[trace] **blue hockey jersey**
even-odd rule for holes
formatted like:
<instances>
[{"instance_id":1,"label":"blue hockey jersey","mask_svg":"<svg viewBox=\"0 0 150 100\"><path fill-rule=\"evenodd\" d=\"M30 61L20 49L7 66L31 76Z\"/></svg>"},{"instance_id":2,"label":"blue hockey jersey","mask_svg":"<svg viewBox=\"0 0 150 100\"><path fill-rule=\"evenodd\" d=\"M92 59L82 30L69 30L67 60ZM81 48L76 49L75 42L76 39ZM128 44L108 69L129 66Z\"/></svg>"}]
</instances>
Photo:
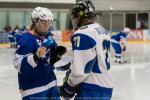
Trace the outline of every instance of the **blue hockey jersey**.
<instances>
[{"instance_id":1,"label":"blue hockey jersey","mask_svg":"<svg viewBox=\"0 0 150 100\"><path fill-rule=\"evenodd\" d=\"M8 35L9 41L10 43L15 42L15 32L9 32Z\"/></svg>"},{"instance_id":2,"label":"blue hockey jersey","mask_svg":"<svg viewBox=\"0 0 150 100\"><path fill-rule=\"evenodd\" d=\"M127 36L125 32L120 32L114 35L112 35L111 39L112 39L119 42L121 39L126 39Z\"/></svg>"},{"instance_id":3,"label":"blue hockey jersey","mask_svg":"<svg viewBox=\"0 0 150 100\"><path fill-rule=\"evenodd\" d=\"M57 45L53 38L51 36L47 36L42 38L39 38L35 36L30 33L27 32L26 34L25 32L17 42L17 47L16 51L14 55L14 65L15 67L18 71L19 89L21 90L21 93L23 97L37 93L39 93L47 90L57 85L55 74L54 74L52 66L51 66L47 63L47 59L48 61L49 57L51 57L53 52ZM47 49L47 50L51 51L47 53L45 57L40 58L38 64L35 63L33 57L33 56L36 52L39 47L42 46L42 42L47 38L51 38L51 44Z\"/></svg>"}]
</instances>

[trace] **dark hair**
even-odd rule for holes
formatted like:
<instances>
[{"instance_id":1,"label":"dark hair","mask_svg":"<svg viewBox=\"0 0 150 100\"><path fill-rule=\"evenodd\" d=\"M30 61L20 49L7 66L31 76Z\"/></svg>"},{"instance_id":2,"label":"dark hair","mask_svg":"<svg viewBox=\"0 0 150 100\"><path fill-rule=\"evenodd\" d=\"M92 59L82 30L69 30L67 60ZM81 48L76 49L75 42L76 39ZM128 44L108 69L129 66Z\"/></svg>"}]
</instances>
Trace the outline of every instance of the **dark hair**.
<instances>
[{"instance_id":1,"label":"dark hair","mask_svg":"<svg viewBox=\"0 0 150 100\"><path fill-rule=\"evenodd\" d=\"M7 33L8 32L12 30L11 26L8 25L4 27L4 29Z\"/></svg>"}]
</instances>

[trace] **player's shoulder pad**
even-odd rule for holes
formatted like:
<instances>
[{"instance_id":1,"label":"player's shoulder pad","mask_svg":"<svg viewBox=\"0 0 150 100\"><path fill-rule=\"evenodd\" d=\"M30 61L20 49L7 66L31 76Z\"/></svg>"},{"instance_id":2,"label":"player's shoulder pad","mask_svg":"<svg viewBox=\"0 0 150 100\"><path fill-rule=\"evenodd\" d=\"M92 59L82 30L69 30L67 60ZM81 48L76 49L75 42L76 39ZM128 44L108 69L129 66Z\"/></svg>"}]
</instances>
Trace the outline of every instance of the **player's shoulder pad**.
<instances>
[{"instance_id":1,"label":"player's shoulder pad","mask_svg":"<svg viewBox=\"0 0 150 100\"><path fill-rule=\"evenodd\" d=\"M17 44L21 46L28 44L31 42L32 43L30 40L34 37L29 33L24 33L24 35L23 33L21 37L18 41Z\"/></svg>"},{"instance_id":2,"label":"player's shoulder pad","mask_svg":"<svg viewBox=\"0 0 150 100\"><path fill-rule=\"evenodd\" d=\"M122 36L126 36L126 33L125 32L121 32L120 33Z\"/></svg>"}]
</instances>

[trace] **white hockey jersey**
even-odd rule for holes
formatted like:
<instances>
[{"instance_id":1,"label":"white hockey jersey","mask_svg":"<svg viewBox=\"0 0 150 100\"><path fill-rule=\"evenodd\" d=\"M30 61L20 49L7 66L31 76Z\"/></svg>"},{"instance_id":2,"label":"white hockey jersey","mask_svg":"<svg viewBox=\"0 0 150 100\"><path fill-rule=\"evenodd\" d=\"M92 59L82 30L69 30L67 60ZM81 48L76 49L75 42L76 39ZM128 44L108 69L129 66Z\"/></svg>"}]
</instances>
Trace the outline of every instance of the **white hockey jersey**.
<instances>
[{"instance_id":1,"label":"white hockey jersey","mask_svg":"<svg viewBox=\"0 0 150 100\"><path fill-rule=\"evenodd\" d=\"M110 70L110 37L106 30L97 23L96 23L88 25L84 26L83 26L76 31L73 35L71 40L72 44L73 54L73 61L71 67L71 73L69 77L68 82L71 86L75 86L79 84L83 85L81 86L85 86L88 88L95 88L95 87L100 89L103 88L105 92L105 89L110 89L108 90L112 91L112 78Z\"/></svg>"}]
</instances>

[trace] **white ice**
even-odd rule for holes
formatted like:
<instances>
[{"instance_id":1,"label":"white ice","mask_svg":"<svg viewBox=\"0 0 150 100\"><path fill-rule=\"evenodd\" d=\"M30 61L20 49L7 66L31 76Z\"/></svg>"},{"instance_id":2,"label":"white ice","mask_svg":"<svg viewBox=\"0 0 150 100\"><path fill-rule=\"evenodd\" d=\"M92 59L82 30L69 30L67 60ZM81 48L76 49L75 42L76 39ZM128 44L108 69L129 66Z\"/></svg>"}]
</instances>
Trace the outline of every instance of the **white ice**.
<instances>
[{"instance_id":1,"label":"white ice","mask_svg":"<svg viewBox=\"0 0 150 100\"><path fill-rule=\"evenodd\" d=\"M114 88L112 100L150 100L150 44L137 44L135 45L128 45L127 51L125 55L125 59L126 59L129 61L125 64L117 64L112 61L112 71ZM14 50L12 49L4 48L0 48L0 100L21 100L21 96L19 92L18 88L17 71L14 69L13 64L13 56ZM62 78L64 77L64 73L62 72L56 72L58 79L59 86L61 83L62 85Z\"/></svg>"}]
</instances>

